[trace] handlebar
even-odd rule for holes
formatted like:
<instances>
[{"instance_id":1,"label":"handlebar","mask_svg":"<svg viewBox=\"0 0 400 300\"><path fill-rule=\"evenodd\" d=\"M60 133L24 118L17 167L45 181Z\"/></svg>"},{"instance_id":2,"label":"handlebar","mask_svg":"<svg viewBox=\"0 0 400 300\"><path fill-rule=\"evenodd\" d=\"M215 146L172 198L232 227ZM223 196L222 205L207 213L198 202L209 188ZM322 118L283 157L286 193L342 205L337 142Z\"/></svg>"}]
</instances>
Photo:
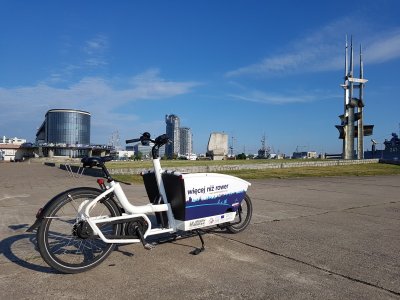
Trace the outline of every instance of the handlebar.
<instances>
[{"instance_id":1,"label":"handlebar","mask_svg":"<svg viewBox=\"0 0 400 300\"><path fill-rule=\"evenodd\" d=\"M151 139L150 137L151 137L150 133L147 132L143 133L141 137L137 139L134 139L126 140L127 145L129 143L139 142L139 141L143 144L145 144L149 142L153 142L154 144L154 140Z\"/></svg>"},{"instance_id":2,"label":"handlebar","mask_svg":"<svg viewBox=\"0 0 400 300\"><path fill-rule=\"evenodd\" d=\"M141 140L139 139L128 139L130 140L126 140L126 144L128 144L138 142Z\"/></svg>"},{"instance_id":3,"label":"handlebar","mask_svg":"<svg viewBox=\"0 0 400 300\"><path fill-rule=\"evenodd\" d=\"M171 141L168 136L169 135L163 134L159 136L154 140L151 137L150 133L146 132L145 131L140 138L126 140L127 145L128 144L130 143L141 142L142 145L149 145L149 141L150 142L154 143L154 146L152 148L152 154L153 158L157 158L158 156L158 151L160 147L171 142Z\"/></svg>"}]
</instances>

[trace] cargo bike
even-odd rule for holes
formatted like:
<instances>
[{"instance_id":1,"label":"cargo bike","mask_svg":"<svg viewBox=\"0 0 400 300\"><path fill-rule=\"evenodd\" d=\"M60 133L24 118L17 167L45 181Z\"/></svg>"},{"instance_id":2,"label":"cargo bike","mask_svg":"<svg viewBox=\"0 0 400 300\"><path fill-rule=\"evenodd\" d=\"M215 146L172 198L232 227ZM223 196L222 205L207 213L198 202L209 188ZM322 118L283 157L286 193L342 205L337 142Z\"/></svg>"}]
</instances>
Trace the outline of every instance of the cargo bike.
<instances>
[{"instance_id":1,"label":"cargo bike","mask_svg":"<svg viewBox=\"0 0 400 300\"><path fill-rule=\"evenodd\" d=\"M149 243L149 240L157 241L157 237L174 239L187 233L200 236L201 248L196 248L191 254L198 254L204 250L203 230L211 228L224 229L231 233L242 232L249 225L252 215L252 203L246 192L251 183L232 176L213 173L181 173L162 169L159 156L159 148L171 141L165 133L154 139L146 132L138 139L126 140L127 143L139 142L145 145L152 145L152 159L154 170L142 173L146 191L151 203L143 205L134 205L127 198L119 182L113 179L107 169L106 164L113 157L84 157L81 161L84 168L98 167L102 169L105 179L97 179L100 188L85 187L75 188L63 192L54 197L37 213L35 222L27 231L37 230L37 243L40 254L47 264L58 271L65 273L77 273L86 271L100 264L115 248L117 244L142 243L147 250L153 248L156 242Z\"/></svg>"}]
</instances>

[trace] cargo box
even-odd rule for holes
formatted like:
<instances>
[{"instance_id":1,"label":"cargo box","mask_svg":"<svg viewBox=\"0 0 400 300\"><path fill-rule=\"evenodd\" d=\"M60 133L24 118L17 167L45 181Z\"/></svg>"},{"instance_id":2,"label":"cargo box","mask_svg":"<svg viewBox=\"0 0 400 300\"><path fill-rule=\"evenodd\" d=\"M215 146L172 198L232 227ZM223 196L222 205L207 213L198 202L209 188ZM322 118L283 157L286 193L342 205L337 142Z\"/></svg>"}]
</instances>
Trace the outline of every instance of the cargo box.
<instances>
[{"instance_id":1,"label":"cargo box","mask_svg":"<svg viewBox=\"0 0 400 300\"><path fill-rule=\"evenodd\" d=\"M180 229L187 230L210 226L232 221L235 217L237 209L244 198L248 187L250 183L241 179L227 175L212 173L202 173L184 174L173 172L165 171L162 176L167 196L172 208L172 211ZM149 172L141 175L143 175L145 185L148 196L151 202L155 204L159 196L158 188L156 182L154 172ZM160 216L156 217L159 221Z\"/></svg>"}]
</instances>

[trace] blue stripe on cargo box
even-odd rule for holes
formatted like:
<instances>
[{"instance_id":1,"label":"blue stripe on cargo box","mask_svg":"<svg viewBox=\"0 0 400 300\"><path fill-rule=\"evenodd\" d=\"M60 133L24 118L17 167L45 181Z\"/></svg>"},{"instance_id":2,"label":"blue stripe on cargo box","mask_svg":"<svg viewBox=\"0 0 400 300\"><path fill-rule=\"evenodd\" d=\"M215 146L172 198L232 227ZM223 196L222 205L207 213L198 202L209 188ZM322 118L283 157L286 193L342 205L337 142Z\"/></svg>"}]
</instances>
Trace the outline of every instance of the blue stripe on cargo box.
<instances>
[{"instance_id":1,"label":"blue stripe on cargo box","mask_svg":"<svg viewBox=\"0 0 400 300\"><path fill-rule=\"evenodd\" d=\"M195 201L190 200L186 202L185 215L185 220L190 220L207 217L211 216L224 214L224 213L237 210L238 206L234 206L235 203L240 203L244 199L246 192L244 191L230 194L226 194L219 196L211 198L203 199L195 199Z\"/></svg>"}]
</instances>

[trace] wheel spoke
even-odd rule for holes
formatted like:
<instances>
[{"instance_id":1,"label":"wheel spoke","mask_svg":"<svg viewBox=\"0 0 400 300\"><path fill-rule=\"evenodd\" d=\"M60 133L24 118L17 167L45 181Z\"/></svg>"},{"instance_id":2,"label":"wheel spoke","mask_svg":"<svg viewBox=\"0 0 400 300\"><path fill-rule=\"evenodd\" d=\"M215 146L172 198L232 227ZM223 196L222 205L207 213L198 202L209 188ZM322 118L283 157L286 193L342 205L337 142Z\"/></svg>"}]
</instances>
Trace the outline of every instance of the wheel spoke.
<instances>
[{"instance_id":1,"label":"wheel spoke","mask_svg":"<svg viewBox=\"0 0 400 300\"><path fill-rule=\"evenodd\" d=\"M49 265L62 272L71 273L81 272L94 266L101 262L111 251L115 245L103 242L98 236L93 233L89 225L82 220L77 219L79 209L85 201L91 201L100 194L100 191L84 190L80 191L72 190L68 197L64 196L60 196L59 201L44 219L44 225L39 228L38 234L39 250L42 256ZM90 213L91 217L99 218L119 216L118 210L114 203L109 199L105 199L91 208ZM98 228L105 234L114 235L119 232L121 224L104 224Z\"/></svg>"}]
</instances>

